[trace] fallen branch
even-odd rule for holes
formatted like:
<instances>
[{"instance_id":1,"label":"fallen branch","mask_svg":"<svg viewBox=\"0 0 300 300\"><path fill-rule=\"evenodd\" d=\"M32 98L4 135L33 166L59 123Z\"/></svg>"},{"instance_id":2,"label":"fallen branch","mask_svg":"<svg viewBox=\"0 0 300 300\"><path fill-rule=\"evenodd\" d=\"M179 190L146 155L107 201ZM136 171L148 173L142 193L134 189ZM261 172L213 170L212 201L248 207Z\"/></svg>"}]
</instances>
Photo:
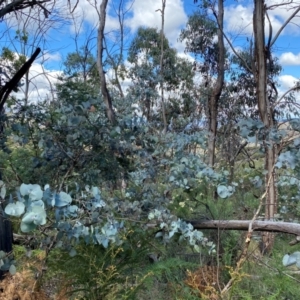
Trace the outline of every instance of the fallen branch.
<instances>
[{"instance_id":1,"label":"fallen branch","mask_svg":"<svg viewBox=\"0 0 300 300\"><path fill-rule=\"evenodd\" d=\"M191 223L195 229L214 229L233 230L237 230L248 231L249 225L253 220L206 220L202 221L186 220L186 222ZM252 229L256 231L278 232L292 234L297 235L295 236L300 236L300 224L294 223L285 222L267 221L253 221L252 225Z\"/></svg>"}]
</instances>

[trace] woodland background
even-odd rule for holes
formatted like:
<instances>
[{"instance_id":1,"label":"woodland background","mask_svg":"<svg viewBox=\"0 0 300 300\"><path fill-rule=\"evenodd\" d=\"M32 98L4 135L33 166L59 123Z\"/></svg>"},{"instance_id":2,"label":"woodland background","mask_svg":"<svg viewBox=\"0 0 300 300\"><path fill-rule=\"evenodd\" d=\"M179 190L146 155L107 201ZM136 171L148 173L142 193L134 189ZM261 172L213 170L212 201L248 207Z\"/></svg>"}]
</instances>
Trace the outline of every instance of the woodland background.
<instances>
[{"instance_id":1,"label":"woodland background","mask_svg":"<svg viewBox=\"0 0 300 300\"><path fill-rule=\"evenodd\" d=\"M284 92L277 81L283 70L275 53L278 40L288 26L299 26L300 1L248 1L252 6L251 35L239 47L224 26L224 0L190 1L193 8L177 39L185 47L185 56L179 53L165 35L165 11L173 0L162 0L156 12L160 17L160 27L140 26L133 35L129 33L127 21L135 2L83 0L65 2L49 0L34 1L2 0L0 6L2 48L0 59L0 176L1 220L0 267L4 274L0 283L0 299L294 299L298 297L300 254L297 249L300 238L300 174L299 164L300 156L299 81ZM73 25L73 47L64 60L61 72L57 72L54 82L44 67L50 54L47 33L67 23ZM83 2L96 13L95 25L88 30L78 7ZM49 81L45 95L39 98L33 90L42 90L34 79L41 75ZM272 11L283 9L286 17L279 27L270 16ZM38 60L41 73L33 77L29 70ZM113 13L115 21L113 30L106 29Z\"/></svg>"}]
</instances>

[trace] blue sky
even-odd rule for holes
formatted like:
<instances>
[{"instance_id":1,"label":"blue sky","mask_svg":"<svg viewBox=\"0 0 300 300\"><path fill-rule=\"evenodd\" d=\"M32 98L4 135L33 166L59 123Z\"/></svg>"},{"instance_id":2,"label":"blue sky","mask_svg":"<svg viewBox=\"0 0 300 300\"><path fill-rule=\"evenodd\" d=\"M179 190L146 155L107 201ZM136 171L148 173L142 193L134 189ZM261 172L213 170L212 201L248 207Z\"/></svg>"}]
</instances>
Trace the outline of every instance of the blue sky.
<instances>
[{"instance_id":1,"label":"blue sky","mask_svg":"<svg viewBox=\"0 0 300 300\"><path fill-rule=\"evenodd\" d=\"M57 14L53 14L50 18L41 22L26 22L26 16L17 19L13 14L6 19L6 23L1 24L0 31L4 32L5 24L11 29L0 38L1 46L7 46L16 45L15 50L20 52L20 47L14 38L16 29L21 27L26 23L26 28L30 29L32 36L37 33L43 33L43 38L38 43L37 39L29 39L29 43L33 45L25 54L30 55L34 47L39 44L44 52L44 56L40 58L38 62L33 65L31 72L33 79L32 93L34 97L40 97L49 91L49 81L55 83L56 77L63 68L62 63L67 54L76 50L75 37L77 33L77 47L81 46L87 38L93 38L91 43L96 42L96 29L98 18L97 11L93 6L97 0L80 0L72 17L65 0L57 0L58 5L56 9ZM285 29L275 45L275 53L283 67L283 71L279 79L283 91L293 85L296 80L300 78L300 16L294 19L292 24ZM225 32L236 48L241 48L247 45L247 38L251 38L252 32L252 22L253 0L227 0L224 2L225 8ZM125 0L124 7L128 12L125 19L126 29L125 39L129 42L139 26L148 26L160 28L161 24L161 14L156 10L161 8L161 0L137 0L133 2ZM185 26L188 17L197 7L193 0L167 0L165 15L165 33L171 43L177 50L180 55L188 57L184 52L184 45L178 41L180 30ZM275 34L292 12L284 7L269 11L270 19ZM110 32L110 37L115 38L114 31L119 27L114 10L119 4L119 0L110 0L109 5L106 26L106 32ZM267 0L267 5L281 3L281 0ZM35 17L38 13L41 17L41 12L34 11L30 13ZM77 0L71 0L71 10L75 4ZM89 33L94 29L93 35Z\"/></svg>"}]
</instances>

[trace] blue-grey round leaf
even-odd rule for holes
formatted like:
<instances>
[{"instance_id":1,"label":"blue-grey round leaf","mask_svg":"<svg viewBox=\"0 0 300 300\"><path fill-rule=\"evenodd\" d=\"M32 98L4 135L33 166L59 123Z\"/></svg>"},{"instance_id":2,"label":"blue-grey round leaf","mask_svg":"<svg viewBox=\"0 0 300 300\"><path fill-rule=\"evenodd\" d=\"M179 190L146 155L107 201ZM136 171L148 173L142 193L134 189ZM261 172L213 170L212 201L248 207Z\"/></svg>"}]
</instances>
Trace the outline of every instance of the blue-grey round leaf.
<instances>
[{"instance_id":1,"label":"blue-grey round leaf","mask_svg":"<svg viewBox=\"0 0 300 300\"><path fill-rule=\"evenodd\" d=\"M27 233L32 231L36 229L37 225L36 225L33 223L27 223L21 222L21 226L20 227L22 232Z\"/></svg>"},{"instance_id":2,"label":"blue-grey round leaf","mask_svg":"<svg viewBox=\"0 0 300 300\"><path fill-rule=\"evenodd\" d=\"M25 205L21 202L17 201L16 203L9 203L5 208L5 213L8 215L15 216L19 216L23 214L25 210Z\"/></svg>"},{"instance_id":3,"label":"blue-grey round leaf","mask_svg":"<svg viewBox=\"0 0 300 300\"><path fill-rule=\"evenodd\" d=\"M11 275L15 275L17 271L15 265L12 264L9 269L9 272Z\"/></svg>"}]
</instances>

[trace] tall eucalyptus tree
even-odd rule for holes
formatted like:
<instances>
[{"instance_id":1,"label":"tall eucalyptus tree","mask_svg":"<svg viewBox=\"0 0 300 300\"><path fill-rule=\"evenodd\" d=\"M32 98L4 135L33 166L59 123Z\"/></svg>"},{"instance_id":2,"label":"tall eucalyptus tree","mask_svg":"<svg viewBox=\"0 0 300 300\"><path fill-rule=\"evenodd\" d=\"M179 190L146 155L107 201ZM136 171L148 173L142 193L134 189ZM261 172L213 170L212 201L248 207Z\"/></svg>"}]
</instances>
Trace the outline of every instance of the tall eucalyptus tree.
<instances>
[{"instance_id":1,"label":"tall eucalyptus tree","mask_svg":"<svg viewBox=\"0 0 300 300\"><path fill-rule=\"evenodd\" d=\"M191 16L189 18L186 28L182 30L180 38L181 40L186 42L186 50L196 56L200 56L201 61L198 67L200 71L205 79L205 86L208 87L206 99L206 113L208 120L208 128L209 134L208 145L209 165L214 168L215 160L215 155L218 119L219 102L223 89L224 83L225 65L226 51L224 43L223 31L224 13L224 0L218 0L216 5L216 1L204 1L201 8ZM214 19L209 16L209 10L213 13Z\"/></svg>"}]
</instances>

